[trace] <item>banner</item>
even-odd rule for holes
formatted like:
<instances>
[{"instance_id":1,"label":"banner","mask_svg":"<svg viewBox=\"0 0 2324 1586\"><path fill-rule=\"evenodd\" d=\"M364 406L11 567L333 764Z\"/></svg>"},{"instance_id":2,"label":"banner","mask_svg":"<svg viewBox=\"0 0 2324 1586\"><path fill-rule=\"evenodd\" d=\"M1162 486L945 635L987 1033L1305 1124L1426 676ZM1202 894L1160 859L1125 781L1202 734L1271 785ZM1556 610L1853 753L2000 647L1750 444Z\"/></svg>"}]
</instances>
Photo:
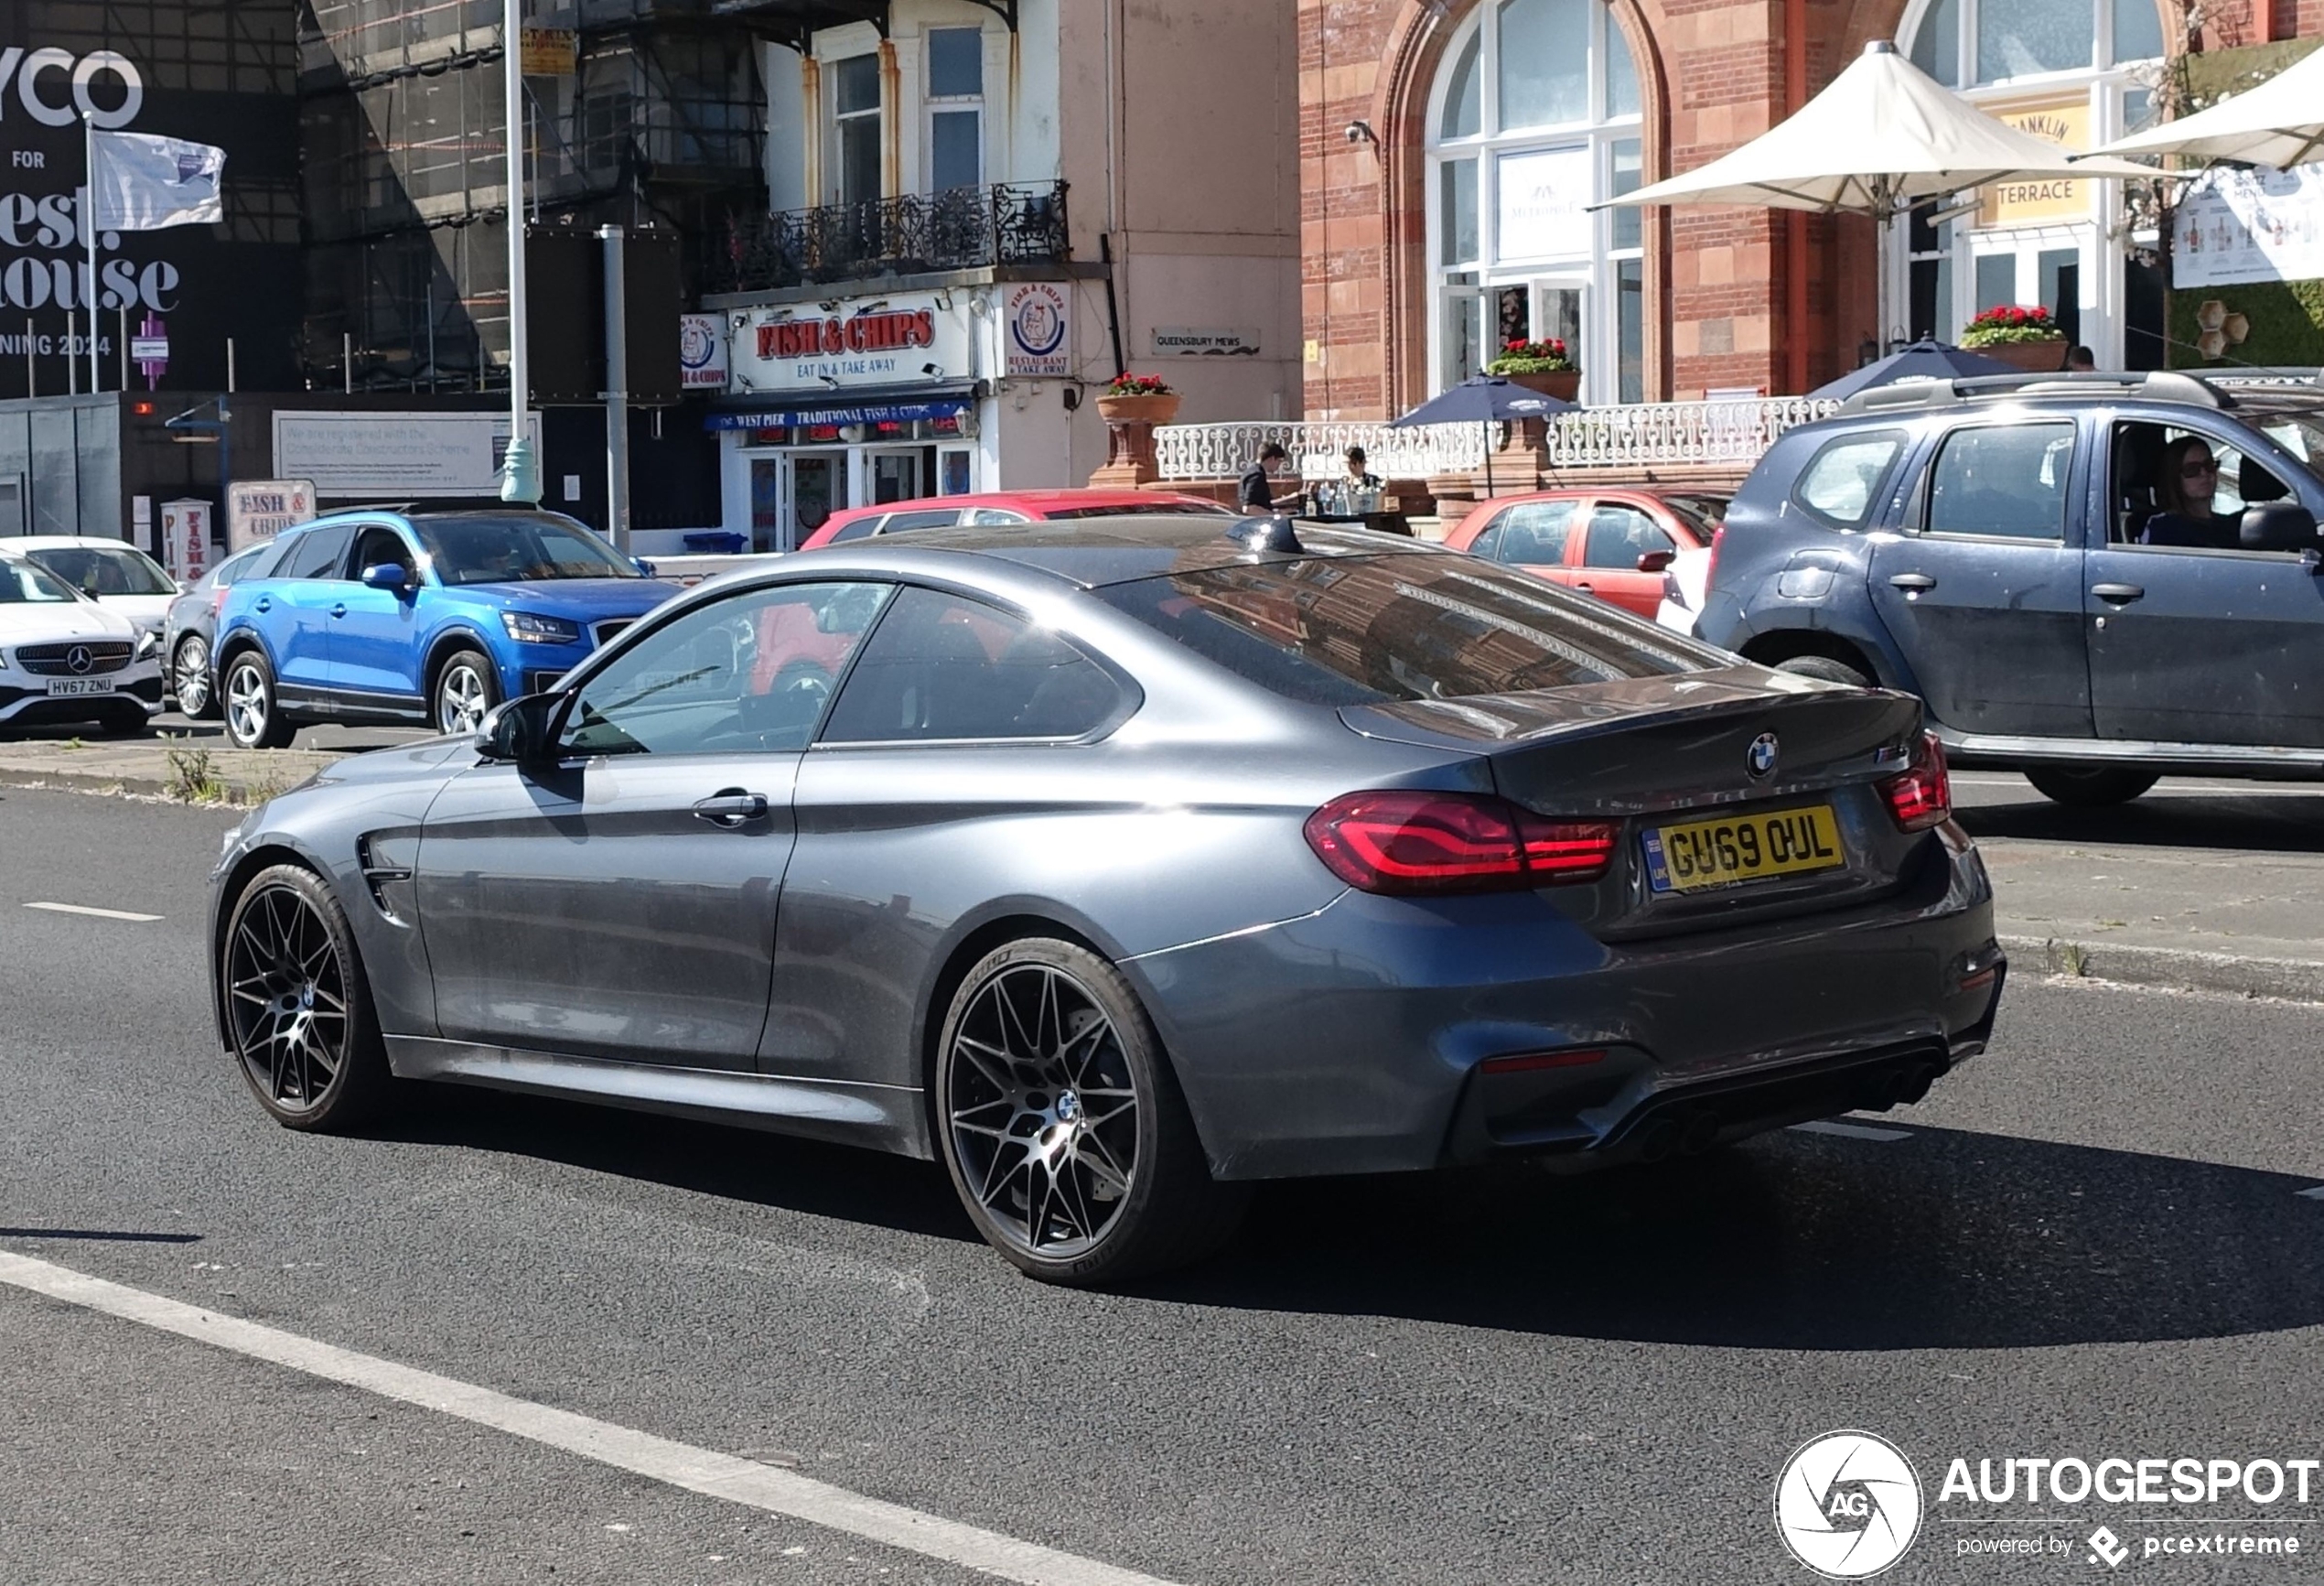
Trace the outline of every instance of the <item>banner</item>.
<instances>
[{"instance_id":1,"label":"banner","mask_svg":"<svg viewBox=\"0 0 2324 1586\"><path fill-rule=\"evenodd\" d=\"M152 135L95 130L90 135L92 164L93 218L99 230L144 231L223 221L220 186L225 159L225 151L213 146Z\"/></svg>"},{"instance_id":2,"label":"banner","mask_svg":"<svg viewBox=\"0 0 2324 1586\"><path fill-rule=\"evenodd\" d=\"M2255 282L2324 278L2324 166L2308 165L2291 170L2213 168L2186 186L2174 210L2172 224L2172 284L2178 289Z\"/></svg>"}]
</instances>

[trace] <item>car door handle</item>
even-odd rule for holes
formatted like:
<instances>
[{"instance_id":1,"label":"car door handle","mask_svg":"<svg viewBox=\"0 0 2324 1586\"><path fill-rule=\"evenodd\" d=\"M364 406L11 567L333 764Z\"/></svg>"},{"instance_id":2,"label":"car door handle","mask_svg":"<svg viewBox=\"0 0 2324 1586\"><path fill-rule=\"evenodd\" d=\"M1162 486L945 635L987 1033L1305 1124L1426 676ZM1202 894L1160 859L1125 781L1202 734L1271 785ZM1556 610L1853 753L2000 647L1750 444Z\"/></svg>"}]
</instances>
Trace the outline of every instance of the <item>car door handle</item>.
<instances>
[{"instance_id":1,"label":"car door handle","mask_svg":"<svg viewBox=\"0 0 2324 1586\"><path fill-rule=\"evenodd\" d=\"M765 817L770 806L766 795L730 788L696 803L691 807L696 816L714 825L731 829Z\"/></svg>"},{"instance_id":2,"label":"car door handle","mask_svg":"<svg viewBox=\"0 0 2324 1586\"><path fill-rule=\"evenodd\" d=\"M2092 587L2091 593L2100 599L2117 605L2128 604L2143 598L2145 592L2142 586L2118 583L2102 583Z\"/></svg>"},{"instance_id":3,"label":"car door handle","mask_svg":"<svg viewBox=\"0 0 2324 1586\"><path fill-rule=\"evenodd\" d=\"M1937 579L1928 575L1918 573L1905 573L1893 576L1888 580L1892 587L1909 593L1920 593L1931 590L1937 587Z\"/></svg>"},{"instance_id":4,"label":"car door handle","mask_svg":"<svg viewBox=\"0 0 2324 1586\"><path fill-rule=\"evenodd\" d=\"M333 605L329 610L329 614L335 618L342 618L347 614L348 609L344 603L339 603Z\"/></svg>"},{"instance_id":5,"label":"car door handle","mask_svg":"<svg viewBox=\"0 0 2324 1586\"><path fill-rule=\"evenodd\" d=\"M1595 593L1594 587L1590 582L1576 582L1573 587L1577 592Z\"/></svg>"}]
</instances>

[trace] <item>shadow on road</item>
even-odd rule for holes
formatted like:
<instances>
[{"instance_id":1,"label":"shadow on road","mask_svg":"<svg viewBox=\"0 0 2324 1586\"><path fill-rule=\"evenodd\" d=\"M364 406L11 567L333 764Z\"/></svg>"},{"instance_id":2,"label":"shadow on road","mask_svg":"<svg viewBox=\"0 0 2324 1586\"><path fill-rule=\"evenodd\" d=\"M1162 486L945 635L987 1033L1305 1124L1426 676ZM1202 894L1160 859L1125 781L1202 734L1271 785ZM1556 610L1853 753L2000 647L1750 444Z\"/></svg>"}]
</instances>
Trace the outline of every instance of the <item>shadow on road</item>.
<instances>
[{"instance_id":1,"label":"shadow on road","mask_svg":"<svg viewBox=\"0 0 2324 1586\"><path fill-rule=\"evenodd\" d=\"M2035 839L2092 845L2131 845L2202 849L2254 849L2285 852L2324 852L2324 791L2313 795L2278 793L2263 797L2212 797L2159 796L2102 809L2074 809L2034 796L2023 803L1986 804L1957 809L1955 817L1974 836Z\"/></svg>"}]
</instances>

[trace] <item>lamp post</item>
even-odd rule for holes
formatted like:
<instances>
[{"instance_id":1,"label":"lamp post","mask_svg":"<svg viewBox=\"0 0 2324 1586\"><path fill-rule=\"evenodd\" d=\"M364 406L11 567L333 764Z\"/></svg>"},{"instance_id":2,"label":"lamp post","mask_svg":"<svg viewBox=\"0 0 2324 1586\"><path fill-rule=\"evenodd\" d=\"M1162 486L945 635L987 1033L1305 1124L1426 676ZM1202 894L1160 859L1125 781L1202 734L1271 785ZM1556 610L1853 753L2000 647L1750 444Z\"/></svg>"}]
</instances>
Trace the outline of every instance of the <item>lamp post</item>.
<instances>
[{"instance_id":1,"label":"lamp post","mask_svg":"<svg viewBox=\"0 0 2324 1586\"><path fill-rule=\"evenodd\" d=\"M536 461L525 428L530 391L525 265L524 147L522 135L522 0L503 0L503 48L504 119L507 165L507 218L510 329L511 436L505 454L500 495L505 502L537 504L543 495Z\"/></svg>"}]
</instances>

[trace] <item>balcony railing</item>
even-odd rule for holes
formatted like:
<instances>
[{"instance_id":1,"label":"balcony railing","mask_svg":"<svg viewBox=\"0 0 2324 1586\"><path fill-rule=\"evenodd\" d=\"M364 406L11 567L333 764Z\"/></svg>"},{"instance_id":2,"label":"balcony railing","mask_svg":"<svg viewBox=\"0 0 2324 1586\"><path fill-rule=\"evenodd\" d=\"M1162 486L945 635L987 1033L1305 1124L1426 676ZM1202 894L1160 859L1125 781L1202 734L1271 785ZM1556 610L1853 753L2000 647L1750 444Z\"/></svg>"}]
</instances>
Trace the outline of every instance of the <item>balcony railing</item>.
<instances>
[{"instance_id":1,"label":"balcony railing","mask_svg":"<svg viewBox=\"0 0 2324 1586\"><path fill-rule=\"evenodd\" d=\"M705 265L705 292L735 293L877 277L1006 265L1062 263L1070 254L1064 181L978 187L744 217L730 225L723 250L714 245Z\"/></svg>"},{"instance_id":2,"label":"balcony railing","mask_svg":"<svg viewBox=\"0 0 2324 1586\"><path fill-rule=\"evenodd\" d=\"M1836 412L1837 402L1802 397L1779 397L1744 401L1635 404L1579 409L1552 420L1547 437L1550 465L1560 469L1753 463L1785 429ZM1233 478L1269 441L1283 446L1303 477L1327 477L1340 473L1346 447L1362 446L1371 472L1410 480L1483 469L1487 432L1481 425L1453 425L1396 429L1379 423L1250 423L1165 426L1156 430L1157 465L1164 479L1189 480Z\"/></svg>"}]
</instances>

